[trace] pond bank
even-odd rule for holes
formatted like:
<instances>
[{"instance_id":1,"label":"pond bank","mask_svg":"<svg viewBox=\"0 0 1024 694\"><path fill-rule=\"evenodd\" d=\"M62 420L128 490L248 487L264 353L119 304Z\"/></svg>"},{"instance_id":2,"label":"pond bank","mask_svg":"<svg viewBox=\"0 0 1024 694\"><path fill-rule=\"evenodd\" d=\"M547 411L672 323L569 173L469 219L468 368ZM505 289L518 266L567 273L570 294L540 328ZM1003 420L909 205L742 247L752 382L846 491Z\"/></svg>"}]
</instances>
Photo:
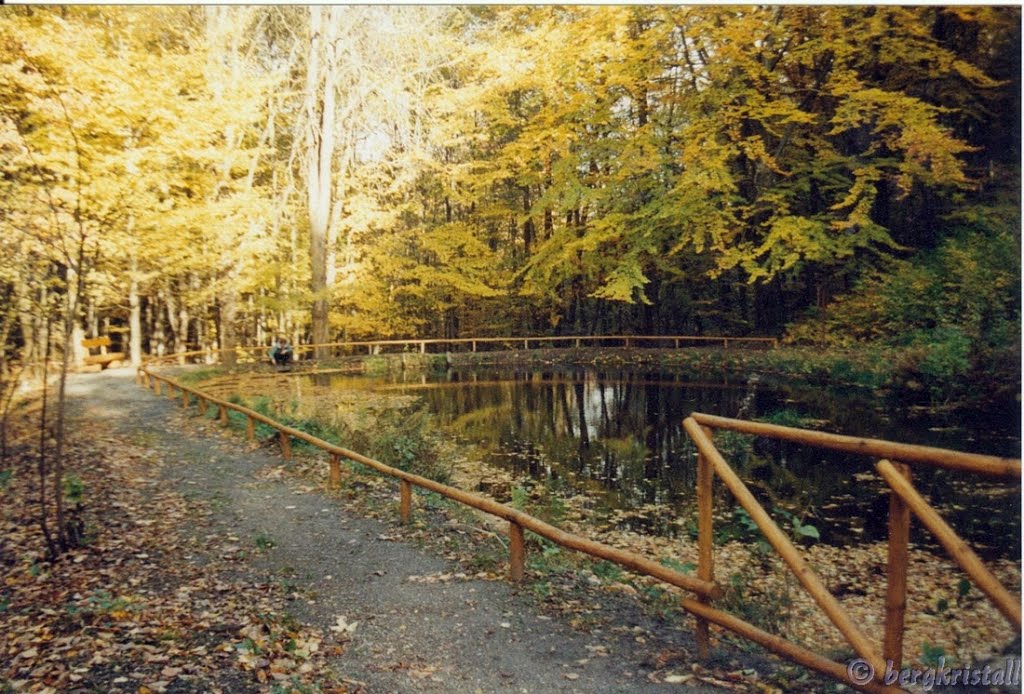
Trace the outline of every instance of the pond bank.
<instances>
[{"instance_id":1,"label":"pond bank","mask_svg":"<svg viewBox=\"0 0 1024 694\"><path fill-rule=\"evenodd\" d=\"M958 571L948 561L918 547L910 555L915 584L910 602L915 612L907 626L908 660L924 664L938 652L966 662L997 653L1013 633L975 590L961 595ZM842 656L843 646L780 564L748 539L742 542L724 541L716 552L722 583L731 587L730 608L773 630L781 629L811 646ZM856 548L830 547L819 544L809 549L807 557L851 614L873 637L881 626L881 607L884 603L884 543L869 543ZM694 564L696 555L694 544L688 537L656 537L620 530L599 532L595 539L643 553L679 568ZM561 514L560 526L583 535L588 532L586 520L591 515L586 507L552 498L520 495L513 503L522 504L535 515ZM383 367L401 369L401 354L350 360L346 367L383 371ZM642 596L653 587L643 581L606 567L600 571L609 578ZM1000 560L993 567L1011 590L1020 590L1019 562ZM566 363L537 361L534 353L517 368L551 370ZM455 368L459 355L427 355L422 361ZM405 355L405 368L410 371L423 366L415 364L416 355ZM267 373L277 379L289 376Z\"/></svg>"},{"instance_id":2,"label":"pond bank","mask_svg":"<svg viewBox=\"0 0 1024 694\"><path fill-rule=\"evenodd\" d=\"M679 349L608 347L595 347L465 352L457 351L440 354L400 353L356 356L342 359L339 364L359 367L372 374L396 369L425 370L495 367L529 368L560 367L583 367L601 370L626 368L651 371L696 373L706 377L742 377L752 373L809 386L844 389L858 389L884 399L894 406L938 410L990 411L1020 420L1020 352L1008 353L1001 359L989 359L986 372L958 372L947 365L922 364L919 354L911 350L868 345L862 348L841 350L783 345L774 349L695 347Z\"/></svg>"}]
</instances>

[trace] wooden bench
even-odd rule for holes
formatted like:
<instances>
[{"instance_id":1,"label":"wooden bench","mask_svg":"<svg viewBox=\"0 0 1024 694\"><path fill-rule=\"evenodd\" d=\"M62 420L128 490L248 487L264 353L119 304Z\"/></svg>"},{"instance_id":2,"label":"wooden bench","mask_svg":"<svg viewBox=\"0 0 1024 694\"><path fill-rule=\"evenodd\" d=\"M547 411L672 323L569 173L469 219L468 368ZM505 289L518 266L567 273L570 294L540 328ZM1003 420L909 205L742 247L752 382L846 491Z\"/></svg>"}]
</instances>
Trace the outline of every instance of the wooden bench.
<instances>
[{"instance_id":1,"label":"wooden bench","mask_svg":"<svg viewBox=\"0 0 1024 694\"><path fill-rule=\"evenodd\" d=\"M111 343L109 336L101 336L103 337L91 338L82 340L81 345L88 350L95 348L99 348L100 354L89 354L85 356L84 361L85 365L99 365L101 370L114 363L123 361L126 358L124 352L106 352Z\"/></svg>"}]
</instances>

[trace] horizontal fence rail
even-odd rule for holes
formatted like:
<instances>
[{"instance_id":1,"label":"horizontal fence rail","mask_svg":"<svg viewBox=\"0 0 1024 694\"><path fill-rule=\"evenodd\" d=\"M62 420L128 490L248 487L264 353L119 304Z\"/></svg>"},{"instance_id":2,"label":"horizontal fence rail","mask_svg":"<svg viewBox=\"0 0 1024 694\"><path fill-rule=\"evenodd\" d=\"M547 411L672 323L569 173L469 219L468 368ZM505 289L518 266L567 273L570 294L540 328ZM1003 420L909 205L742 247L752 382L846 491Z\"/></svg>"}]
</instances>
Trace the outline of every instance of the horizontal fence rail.
<instances>
[{"instance_id":1,"label":"horizontal fence rail","mask_svg":"<svg viewBox=\"0 0 1024 694\"><path fill-rule=\"evenodd\" d=\"M217 398L158 373L145 366L138 370L140 383L160 394L162 384L167 385L169 397L177 389L183 407L188 407L193 396L202 413L210 406L218 407L220 422L228 424L227 412L233 411L247 417L247 436L253 438L255 421L277 430L283 455L291 458L291 439L299 439L331 455L331 481L338 480L338 459L343 458L360 464L401 481L400 509L403 521L408 521L411 508L411 487L418 487L510 522L510 550L513 555L509 575L515 580L522 579L525 555L523 530L528 530L560 546L611 562L635 572L706 597L721 596L722 590L714 584L680 572L645 557L564 531L528 514L488 498L453 487L398 469L288 426L249 408Z\"/></svg>"},{"instance_id":2,"label":"horizontal fence rail","mask_svg":"<svg viewBox=\"0 0 1024 694\"><path fill-rule=\"evenodd\" d=\"M787 658L848 684L869 691L899 689L883 687L879 679L891 661L898 670L902 665L906 609L909 532L911 514L917 517L1017 632L1021 631L1021 598L1010 593L979 558L913 487L909 463L977 473L1017 483L1021 478L1021 461L881 440L847 436L695 413L683 421L684 429L698 449L698 578L714 583L713 480L717 475L821 610L859 656L871 666L877 679L861 687L850 681L847 668L711 606L712 597L684 598L681 605L697 618L698 651L706 656L710 646L708 623L716 623ZM876 469L891 490L884 634L880 652L854 622L836 599L713 444L715 428L869 456L878 459Z\"/></svg>"},{"instance_id":3,"label":"horizontal fence rail","mask_svg":"<svg viewBox=\"0 0 1024 694\"><path fill-rule=\"evenodd\" d=\"M716 624L791 660L865 692L902 692L879 681L850 682L846 666L716 608L712 602L724 594L714 577L713 477L721 479L811 597L857 653L880 674L885 672L886 660L902 663L902 640L906 606L909 523L912 514L932 531L969 577L1019 632L1021 625L1020 598L1009 593L980 560L912 487L909 464L934 466L1020 482L1021 461L889 441L840 435L693 412L682 424L697 448L698 564L696 577L679 572L648 558L562 530L528 514L490 499L401 470L288 426L239 404L228 402L154 371L152 366L190 356L211 357L223 350L205 350L155 357L137 370L138 382L160 395L162 384L170 397L179 397L186 408L195 400L201 414L216 406L220 421L227 426L229 411L245 416L247 437L254 438L256 422L276 430L283 456L290 459L292 439L303 441L329 454L329 484L340 485L340 461L344 458L399 481L399 512L402 523L411 520L414 487L431 492L509 522L509 578L515 582L524 579L526 529L560 546L607 561L695 594L695 598L682 597L681 606L696 617L698 650L702 658L710 654L709 624ZM715 428L869 456L877 459L876 469L890 487L890 529L884 640L880 652L853 621L716 448L712 435ZM566 336L531 338L468 338L457 340L391 340L336 343L295 347L308 352L318 347L339 348L456 343L478 348L473 342L529 344L533 342L567 340L643 340L758 341L775 346L771 338L696 338L692 336ZM236 352L266 355L267 346L236 348Z\"/></svg>"},{"instance_id":4,"label":"horizontal fence rail","mask_svg":"<svg viewBox=\"0 0 1024 694\"><path fill-rule=\"evenodd\" d=\"M922 464L1009 479L1021 480L1021 462L1017 460L883 440L849 436L717 416L694 412L691 417L702 426L773 438L823 448L895 460L905 463Z\"/></svg>"},{"instance_id":5,"label":"horizontal fence rail","mask_svg":"<svg viewBox=\"0 0 1024 694\"><path fill-rule=\"evenodd\" d=\"M352 353L358 348L365 348L369 354L384 353L385 348L402 348L401 351L415 351L426 354L443 347L455 352L460 348L472 352L478 352L485 346L494 345L526 350L560 346L578 348L597 345L627 347L668 347L675 348L709 346L756 348L778 348L778 338L768 337L702 336L684 335L569 335L562 336L491 337L363 340L292 346L296 357L320 350L327 350L333 354ZM147 364L156 364L201 357L210 359L226 351L233 351L240 355L262 359L267 356L270 345L235 346L230 350L218 348L164 354L147 359Z\"/></svg>"}]
</instances>

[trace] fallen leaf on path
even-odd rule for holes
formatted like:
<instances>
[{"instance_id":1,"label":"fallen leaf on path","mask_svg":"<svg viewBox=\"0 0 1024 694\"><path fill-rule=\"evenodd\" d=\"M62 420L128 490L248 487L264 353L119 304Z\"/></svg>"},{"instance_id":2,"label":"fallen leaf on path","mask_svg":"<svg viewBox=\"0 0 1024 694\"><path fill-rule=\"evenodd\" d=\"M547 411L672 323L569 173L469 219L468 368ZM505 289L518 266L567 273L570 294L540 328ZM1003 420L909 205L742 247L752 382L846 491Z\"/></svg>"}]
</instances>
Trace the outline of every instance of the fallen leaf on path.
<instances>
[{"instance_id":1,"label":"fallen leaf on path","mask_svg":"<svg viewBox=\"0 0 1024 694\"><path fill-rule=\"evenodd\" d=\"M345 616L339 615L336 619L336 624L328 628L332 631L340 635L351 634L354 632L359 622L348 622Z\"/></svg>"}]
</instances>

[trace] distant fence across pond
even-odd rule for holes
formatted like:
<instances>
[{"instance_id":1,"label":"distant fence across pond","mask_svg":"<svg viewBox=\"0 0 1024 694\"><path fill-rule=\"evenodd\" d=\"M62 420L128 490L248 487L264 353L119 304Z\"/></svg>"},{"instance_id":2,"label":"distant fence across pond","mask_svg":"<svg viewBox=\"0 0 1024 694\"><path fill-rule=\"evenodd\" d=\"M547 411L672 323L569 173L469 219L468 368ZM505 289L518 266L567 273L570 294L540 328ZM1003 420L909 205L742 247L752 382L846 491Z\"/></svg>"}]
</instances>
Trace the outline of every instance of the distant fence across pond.
<instances>
[{"instance_id":1,"label":"distant fence across pond","mask_svg":"<svg viewBox=\"0 0 1024 694\"><path fill-rule=\"evenodd\" d=\"M528 350L550 348L570 348L599 347L680 349L684 348L707 347L754 349L773 349L778 347L778 338L768 337L702 336L684 335L565 335L557 336L438 338L428 338L341 341L316 345L293 345L296 359L310 358L315 350L321 350L333 357L349 356L359 354L376 354L417 352L423 354L450 352L477 352L495 350ZM150 359L147 363L175 361L214 361L224 350L208 349L161 355ZM240 360L266 361L270 345L235 346L234 350Z\"/></svg>"}]
</instances>

